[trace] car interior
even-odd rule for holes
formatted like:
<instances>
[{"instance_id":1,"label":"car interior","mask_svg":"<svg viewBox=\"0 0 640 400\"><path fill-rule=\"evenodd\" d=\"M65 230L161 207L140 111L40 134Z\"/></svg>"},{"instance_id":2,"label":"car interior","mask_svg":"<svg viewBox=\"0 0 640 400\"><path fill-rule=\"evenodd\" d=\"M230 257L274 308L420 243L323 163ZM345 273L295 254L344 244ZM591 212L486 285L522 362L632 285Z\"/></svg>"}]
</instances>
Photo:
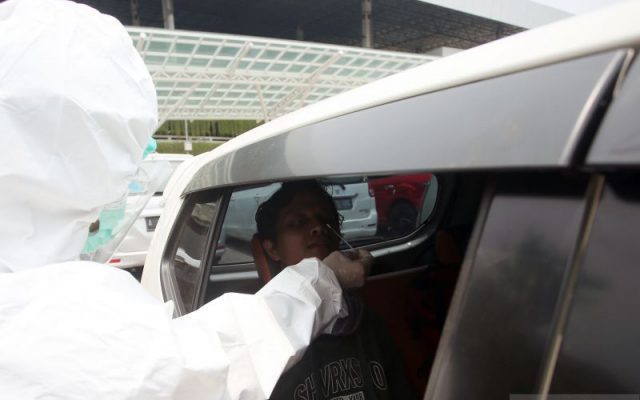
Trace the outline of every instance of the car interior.
<instances>
[{"instance_id":1,"label":"car interior","mask_svg":"<svg viewBox=\"0 0 640 400\"><path fill-rule=\"evenodd\" d=\"M375 259L369 278L359 293L365 304L383 320L404 363L405 372L416 393L425 393L432 398L458 398L466 393L476 393L482 398L496 398L505 393L530 393L538 384L549 344L555 334L554 317L564 298L565 278L580 260L575 258L592 199L597 199L597 182L604 178L579 171L532 170L528 171L435 173L437 193L431 212L416 223L412 231L398 236L389 235L384 226L369 239L349 240L353 244L368 249ZM193 309L227 292L256 293L268 277L263 266L266 257L248 241L240 243L228 236L224 247L217 241L222 236L225 213L232 194L248 187L227 187L190 193L185 203L175 235L174 248L168 249L178 287L177 292L185 311ZM566 379L585 369L568 348L559 358L560 371L554 387L570 392L596 381L609 388L611 382L593 380L566 385ZM591 318L592 296L605 288L600 282L612 277L591 278L588 272L578 286L587 298L577 314ZM567 338L573 338L574 345L585 346L579 334L585 329L570 325ZM464 376L464 384L451 385L451 376ZM618 263L622 269L630 263L627 259ZM369 175L368 182L382 177ZM424 195L423 202L433 200ZM632 354L623 349L619 354Z\"/></svg>"},{"instance_id":2,"label":"car interior","mask_svg":"<svg viewBox=\"0 0 640 400\"><path fill-rule=\"evenodd\" d=\"M384 179L382 190L386 190L392 201L384 201L386 205L404 201L404 209L408 211L411 195L415 213L395 213L402 218L413 215L410 227L403 232L380 225L374 235L349 240L351 245L368 249L375 259L367 284L358 291L365 304L384 321L404 362L407 375L417 393L423 393L425 389L460 268L482 196L485 177L481 174L423 174L423 181L415 180L416 174L393 176L390 184L389 176L370 176L362 179L370 184L372 196L377 180ZM221 237L230 200L238 190L256 190L254 185L250 187L226 188L191 194L190 211L183 213L188 219L179 233L174 258L175 271L181 298L194 300L191 307L195 308L227 292L254 293L273 275L263 250L256 240L237 239L227 232L224 245L209 246L213 250L206 252L204 246ZM208 278L199 288L197 266L202 253L208 262ZM258 205L254 199L250 199L251 209L243 211L252 217ZM402 198L401 194L413 189L419 190ZM394 214L388 210L378 209L378 214ZM412 185L401 186L413 177ZM189 301L184 301L186 311L190 310ZM206 229L213 224L214 229Z\"/></svg>"}]
</instances>

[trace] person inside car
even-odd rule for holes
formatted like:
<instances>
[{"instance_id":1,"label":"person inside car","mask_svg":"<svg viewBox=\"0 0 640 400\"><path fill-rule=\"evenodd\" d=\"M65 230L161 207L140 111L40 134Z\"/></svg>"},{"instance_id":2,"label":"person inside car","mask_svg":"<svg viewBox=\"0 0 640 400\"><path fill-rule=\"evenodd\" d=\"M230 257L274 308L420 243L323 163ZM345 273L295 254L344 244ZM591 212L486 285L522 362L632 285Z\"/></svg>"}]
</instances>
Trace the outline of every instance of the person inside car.
<instances>
[{"instance_id":1,"label":"person inside car","mask_svg":"<svg viewBox=\"0 0 640 400\"><path fill-rule=\"evenodd\" d=\"M380 399L411 399L416 397L411 390L394 345L381 320L365 308L357 295L352 292L343 295L349 315L338 320L331 333L319 336L310 346L300 362L283 374L273 391L271 399L322 399L345 398ZM299 263L304 259L315 258L326 260L339 257L358 258L372 257L363 249L341 253L338 249L340 242L338 235L341 219L332 198L316 180L305 180L286 183L265 202L260 205L256 213L257 235L265 252L277 271Z\"/></svg>"}]
</instances>

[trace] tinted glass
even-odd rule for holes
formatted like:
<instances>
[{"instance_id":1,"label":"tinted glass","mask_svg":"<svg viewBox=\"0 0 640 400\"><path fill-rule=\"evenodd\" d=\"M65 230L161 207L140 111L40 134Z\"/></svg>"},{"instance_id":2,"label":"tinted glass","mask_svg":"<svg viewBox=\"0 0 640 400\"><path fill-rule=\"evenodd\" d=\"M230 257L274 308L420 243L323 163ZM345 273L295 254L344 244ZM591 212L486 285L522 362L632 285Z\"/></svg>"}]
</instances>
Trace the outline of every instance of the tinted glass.
<instances>
[{"instance_id":1,"label":"tinted glass","mask_svg":"<svg viewBox=\"0 0 640 400\"><path fill-rule=\"evenodd\" d=\"M640 115L637 111L640 103L640 60L636 59L628 72L621 89L616 95L613 102L604 118L589 154L587 162L591 164L620 164L637 165L640 161Z\"/></svg>"},{"instance_id":2,"label":"tinted glass","mask_svg":"<svg viewBox=\"0 0 640 400\"><path fill-rule=\"evenodd\" d=\"M374 195L378 219L377 233L379 238L393 238L411 233L424 222L428 220L434 210L438 192L438 186L436 177L429 173L408 175L399 175L369 179L369 186Z\"/></svg>"},{"instance_id":3,"label":"tinted glass","mask_svg":"<svg viewBox=\"0 0 640 400\"><path fill-rule=\"evenodd\" d=\"M640 300L640 247L637 242L640 235L640 177L636 175L623 178L610 179L600 203L576 287L570 315L551 388L551 393L592 393L597 394L640 393L640 347L637 342L640 335L640 315L637 308Z\"/></svg>"},{"instance_id":4,"label":"tinted glass","mask_svg":"<svg viewBox=\"0 0 640 400\"><path fill-rule=\"evenodd\" d=\"M186 219L182 220L176 248L171 267L177 286L177 294L184 307L183 311L187 313L193 310L197 294L200 287L203 266L202 262L206 250L209 231L213 225L218 209L218 201L210 202L196 202L188 213Z\"/></svg>"},{"instance_id":5,"label":"tinted glass","mask_svg":"<svg viewBox=\"0 0 640 400\"><path fill-rule=\"evenodd\" d=\"M232 264L252 262L253 258L251 250L250 242L253 236L257 231L255 218L255 214L259 205L270 197L280 187L279 183L270 185L234 191L231 196L224 220L223 229L225 240L225 250L217 264Z\"/></svg>"},{"instance_id":6,"label":"tinted glass","mask_svg":"<svg viewBox=\"0 0 640 400\"><path fill-rule=\"evenodd\" d=\"M450 335L443 338L429 384L429 399L507 399L512 393L534 393L553 324L553 319L566 268L573 252L580 228L585 205L583 197L586 184L581 180L577 181L519 174L517 178L500 182L487 214L477 246L469 248L458 286L448 323Z\"/></svg>"}]
</instances>

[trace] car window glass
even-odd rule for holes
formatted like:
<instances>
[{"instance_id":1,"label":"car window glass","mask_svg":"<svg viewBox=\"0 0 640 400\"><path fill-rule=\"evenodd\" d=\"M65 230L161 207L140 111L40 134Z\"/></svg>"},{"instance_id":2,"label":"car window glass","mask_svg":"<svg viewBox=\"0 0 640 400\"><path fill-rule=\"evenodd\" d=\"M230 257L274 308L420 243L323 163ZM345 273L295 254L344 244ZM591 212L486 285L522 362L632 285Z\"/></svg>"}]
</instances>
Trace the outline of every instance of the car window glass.
<instances>
[{"instance_id":1,"label":"car window glass","mask_svg":"<svg viewBox=\"0 0 640 400\"><path fill-rule=\"evenodd\" d=\"M322 179L321 182L327 191L333 198L336 208L343 218L340 232L344 239L348 241L371 239L376 236L377 226L377 216L375 200L371 191L366 177L342 177L338 178L330 178Z\"/></svg>"},{"instance_id":2,"label":"car window glass","mask_svg":"<svg viewBox=\"0 0 640 400\"><path fill-rule=\"evenodd\" d=\"M435 208L438 191L437 177L429 173L406 175L396 175L369 179L369 186L374 195L378 219L377 230L377 238L381 240L399 237L413 232L422 224L430 218Z\"/></svg>"},{"instance_id":3,"label":"car window glass","mask_svg":"<svg viewBox=\"0 0 640 400\"><path fill-rule=\"evenodd\" d=\"M280 188L281 183L277 183L268 185L235 191L231 196L224 221L221 237L224 237L225 246L223 253L215 258L219 258L218 264L244 263L253 261L250 243L253 236L257 231L255 216L256 211L259 205L270 197L275 192Z\"/></svg>"},{"instance_id":4,"label":"car window glass","mask_svg":"<svg viewBox=\"0 0 640 400\"><path fill-rule=\"evenodd\" d=\"M202 267L202 259L204 255L209 229L213 226L213 222L217 212L218 202L210 202L196 203L191 210L181 227L174 256L171 265L177 286L178 296L184 306L186 312L192 311L199 286L200 278Z\"/></svg>"},{"instance_id":5,"label":"car window glass","mask_svg":"<svg viewBox=\"0 0 640 400\"><path fill-rule=\"evenodd\" d=\"M326 190L331 195L342 218L341 235L354 246L369 244L402 236L413 232L430 217L434 210L438 192L437 178L429 173L408 175L398 175L372 178L362 177L345 177L320 179ZM249 263L253 261L250 242L256 231L255 213L258 207L280 188L280 182L268 185L236 190L231 196L218 245L220 249L216 254L214 265Z\"/></svg>"}]
</instances>

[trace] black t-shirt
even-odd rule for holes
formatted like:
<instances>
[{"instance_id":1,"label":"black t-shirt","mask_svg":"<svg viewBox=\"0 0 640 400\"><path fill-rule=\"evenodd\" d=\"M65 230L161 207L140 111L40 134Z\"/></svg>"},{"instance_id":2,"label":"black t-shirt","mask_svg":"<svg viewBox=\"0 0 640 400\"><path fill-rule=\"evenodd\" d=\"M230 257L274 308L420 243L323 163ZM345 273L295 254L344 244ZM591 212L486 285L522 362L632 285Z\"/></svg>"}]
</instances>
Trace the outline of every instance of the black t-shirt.
<instances>
[{"instance_id":1,"label":"black t-shirt","mask_svg":"<svg viewBox=\"0 0 640 400\"><path fill-rule=\"evenodd\" d=\"M354 327L348 333L339 335L321 335L310 345L303 357L298 363L282 375L271 396L270 400L340 400L415 399L394 344L380 319L369 311L360 307ZM355 314L350 310L350 316Z\"/></svg>"}]
</instances>

